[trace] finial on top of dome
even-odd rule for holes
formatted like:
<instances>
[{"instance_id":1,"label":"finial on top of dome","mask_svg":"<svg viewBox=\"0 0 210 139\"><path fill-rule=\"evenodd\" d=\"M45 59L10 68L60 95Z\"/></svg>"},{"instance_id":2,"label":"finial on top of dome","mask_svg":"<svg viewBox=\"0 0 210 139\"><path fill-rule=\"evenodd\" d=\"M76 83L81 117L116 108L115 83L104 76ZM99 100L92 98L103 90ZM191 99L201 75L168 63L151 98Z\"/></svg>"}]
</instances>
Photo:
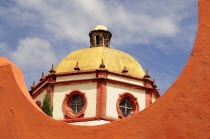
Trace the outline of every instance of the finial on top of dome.
<instances>
[{"instance_id":1,"label":"finial on top of dome","mask_svg":"<svg viewBox=\"0 0 210 139\"><path fill-rule=\"evenodd\" d=\"M43 71L40 79L41 82L44 78L45 78L44 73Z\"/></svg>"},{"instance_id":2,"label":"finial on top of dome","mask_svg":"<svg viewBox=\"0 0 210 139\"><path fill-rule=\"evenodd\" d=\"M150 77L149 72L148 74L148 69L146 69L146 74L144 76L145 79L149 79Z\"/></svg>"},{"instance_id":3,"label":"finial on top of dome","mask_svg":"<svg viewBox=\"0 0 210 139\"><path fill-rule=\"evenodd\" d=\"M32 90L35 86L35 81L33 81L31 88Z\"/></svg>"},{"instance_id":4,"label":"finial on top of dome","mask_svg":"<svg viewBox=\"0 0 210 139\"><path fill-rule=\"evenodd\" d=\"M80 70L79 65L78 67L78 63L77 61L75 68L74 66L74 70Z\"/></svg>"},{"instance_id":5,"label":"finial on top of dome","mask_svg":"<svg viewBox=\"0 0 210 139\"><path fill-rule=\"evenodd\" d=\"M103 59L102 60L99 68L105 68L105 65Z\"/></svg>"},{"instance_id":6,"label":"finial on top of dome","mask_svg":"<svg viewBox=\"0 0 210 139\"><path fill-rule=\"evenodd\" d=\"M103 30L108 31L107 27L103 25L98 25L92 30Z\"/></svg>"},{"instance_id":7,"label":"finial on top of dome","mask_svg":"<svg viewBox=\"0 0 210 139\"><path fill-rule=\"evenodd\" d=\"M122 73L127 73L128 71L126 67L126 65L122 71Z\"/></svg>"},{"instance_id":8,"label":"finial on top of dome","mask_svg":"<svg viewBox=\"0 0 210 139\"><path fill-rule=\"evenodd\" d=\"M52 67L50 71L48 72L52 73L55 73L56 72L54 68L54 65L52 63Z\"/></svg>"}]
</instances>

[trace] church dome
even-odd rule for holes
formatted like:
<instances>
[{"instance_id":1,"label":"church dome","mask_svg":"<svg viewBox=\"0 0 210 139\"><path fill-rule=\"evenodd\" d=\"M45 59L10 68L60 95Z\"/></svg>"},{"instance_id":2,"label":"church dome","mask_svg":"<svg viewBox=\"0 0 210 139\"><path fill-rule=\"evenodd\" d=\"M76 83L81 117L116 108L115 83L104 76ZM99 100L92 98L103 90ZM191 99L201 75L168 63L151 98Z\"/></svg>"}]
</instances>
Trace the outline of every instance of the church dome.
<instances>
[{"instance_id":1,"label":"church dome","mask_svg":"<svg viewBox=\"0 0 210 139\"><path fill-rule=\"evenodd\" d=\"M55 68L56 73L67 72L75 71L74 70L77 62L80 69L81 70L87 70L98 69L101 63L102 59L103 59L105 65L107 70L116 72L121 73L125 66L127 69L129 74L133 76L139 77L143 77L145 74L142 68L138 62L132 57L124 52L113 49L106 47L98 46L100 47L96 47L81 49L73 52L64 58Z\"/></svg>"}]
</instances>

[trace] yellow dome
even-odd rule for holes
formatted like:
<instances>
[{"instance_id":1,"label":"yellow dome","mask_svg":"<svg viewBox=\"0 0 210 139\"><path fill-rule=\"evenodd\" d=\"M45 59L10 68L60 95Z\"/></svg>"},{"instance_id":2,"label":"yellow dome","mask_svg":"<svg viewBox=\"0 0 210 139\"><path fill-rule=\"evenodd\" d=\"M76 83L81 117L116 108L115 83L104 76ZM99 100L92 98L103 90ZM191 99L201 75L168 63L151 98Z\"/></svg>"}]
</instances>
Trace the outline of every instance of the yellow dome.
<instances>
[{"instance_id":1,"label":"yellow dome","mask_svg":"<svg viewBox=\"0 0 210 139\"><path fill-rule=\"evenodd\" d=\"M107 27L103 25L98 25L93 29L96 30L103 30L108 31Z\"/></svg>"},{"instance_id":2,"label":"yellow dome","mask_svg":"<svg viewBox=\"0 0 210 139\"><path fill-rule=\"evenodd\" d=\"M129 74L133 76L139 77L143 77L145 74L141 66L140 65L134 58L127 54L123 52L114 49L103 47L93 47L95 48L91 48L81 49L73 52L64 58L55 68L56 73L67 72L74 71L74 66L75 68L77 61L79 66L80 70L85 70L98 69L101 63L102 59L104 60L105 68L111 71L117 72L121 73L125 66L127 67L128 73Z\"/></svg>"}]
</instances>

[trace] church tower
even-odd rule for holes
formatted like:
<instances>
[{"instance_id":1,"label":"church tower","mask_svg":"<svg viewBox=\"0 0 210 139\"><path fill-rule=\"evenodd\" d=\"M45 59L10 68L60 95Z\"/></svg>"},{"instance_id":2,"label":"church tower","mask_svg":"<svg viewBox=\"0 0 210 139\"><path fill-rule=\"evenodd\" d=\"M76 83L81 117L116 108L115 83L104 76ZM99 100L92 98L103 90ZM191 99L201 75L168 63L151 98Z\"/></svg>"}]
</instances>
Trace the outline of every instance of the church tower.
<instances>
[{"instance_id":1,"label":"church tower","mask_svg":"<svg viewBox=\"0 0 210 139\"><path fill-rule=\"evenodd\" d=\"M53 118L68 123L79 125L97 125L106 123L125 118L139 112L150 105L160 96L157 90L158 90L154 80L151 80L148 71L144 72L140 64L131 56L123 52L111 48L110 45L112 35L104 25L98 25L89 33L90 41L90 48L81 49L73 52L68 55L56 66L53 65L47 76L42 75L40 81L36 86L34 83L30 91L32 97L37 104L42 107L45 96L47 93L51 96L50 103L51 107L53 107Z\"/></svg>"}]
</instances>

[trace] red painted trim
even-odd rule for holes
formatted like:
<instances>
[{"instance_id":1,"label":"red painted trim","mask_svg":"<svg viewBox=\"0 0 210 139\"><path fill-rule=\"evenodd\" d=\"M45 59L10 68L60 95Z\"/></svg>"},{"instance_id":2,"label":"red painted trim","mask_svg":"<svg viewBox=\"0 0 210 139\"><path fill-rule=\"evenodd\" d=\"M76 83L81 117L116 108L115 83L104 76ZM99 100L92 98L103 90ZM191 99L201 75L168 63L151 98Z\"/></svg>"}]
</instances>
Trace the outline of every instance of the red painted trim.
<instances>
[{"instance_id":1,"label":"red painted trim","mask_svg":"<svg viewBox=\"0 0 210 139\"><path fill-rule=\"evenodd\" d=\"M144 79L140 77L136 77L128 74L123 73L119 73L112 71L108 71L109 74L118 76L132 79L139 81L143 81Z\"/></svg>"},{"instance_id":2,"label":"red painted trim","mask_svg":"<svg viewBox=\"0 0 210 139\"><path fill-rule=\"evenodd\" d=\"M71 119L79 118L84 117L85 112L87 105L88 101L86 96L85 93L78 90L75 90L71 91L68 95L67 93L64 99L62 107L64 112L64 117L67 117ZM80 95L82 98L84 102L84 105L82 109L79 113L75 115L75 114L70 110L69 105L70 100L76 95Z\"/></svg>"},{"instance_id":3,"label":"red painted trim","mask_svg":"<svg viewBox=\"0 0 210 139\"><path fill-rule=\"evenodd\" d=\"M52 77L48 77L49 79L48 81L52 82L51 83L47 83L46 81L45 85L44 85L37 91L35 93L33 92L32 96L33 100L35 98L46 89L49 84L52 86L59 85L68 85L72 84L70 85L75 84L85 83L92 82L96 82L97 80L97 78L89 79L74 80L70 81L65 81L55 82L52 80L56 78L50 75ZM54 89L53 87L53 91L54 93Z\"/></svg>"},{"instance_id":4,"label":"red painted trim","mask_svg":"<svg viewBox=\"0 0 210 139\"><path fill-rule=\"evenodd\" d=\"M68 119L58 120L60 121L68 123L79 122L91 121L98 120L96 117L89 117L87 118L80 118L72 119Z\"/></svg>"},{"instance_id":5,"label":"red painted trim","mask_svg":"<svg viewBox=\"0 0 210 139\"><path fill-rule=\"evenodd\" d=\"M88 79L75 80L69 81L63 81L51 83L54 85L67 85L74 84L85 83L92 82L96 82L100 80L105 80L109 83L117 84L120 85L129 87L134 88L145 90L153 90L153 89L152 87L148 87L137 85L136 85L129 83L124 82L111 79L105 78L99 78L101 79L97 78L92 78Z\"/></svg>"},{"instance_id":6,"label":"red painted trim","mask_svg":"<svg viewBox=\"0 0 210 139\"><path fill-rule=\"evenodd\" d=\"M50 102L51 107L53 107L53 103L54 95L54 85L50 85L50 91L51 89L50 96L51 99Z\"/></svg>"},{"instance_id":7,"label":"red painted trim","mask_svg":"<svg viewBox=\"0 0 210 139\"><path fill-rule=\"evenodd\" d=\"M158 92L156 87L155 87L153 83L154 83L154 82L148 79L144 79L144 86L151 88L153 88L154 91L153 92L156 98L159 98L160 96L159 92Z\"/></svg>"},{"instance_id":8,"label":"red painted trim","mask_svg":"<svg viewBox=\"0 0 210 139\"><path fill-rule=\"evenodd\" d=\"M34 87L31 91L32 93L36 90L43 85L44 86L43 84L46 84L50 82L54 82L56 79L56 75L54 74L50 74L48 75Z\"/></svg>"},{"instance_id":9,"label":"red painted trim","mask_svg":"<svg viewBox=\"0 0 210 139\"><path fill-rule=\"evenodd\" d=\"M55 74L51 74L47 76L34 87L30 92L32 92L32 97L33 99L37 97L40 93L44 91L39 92L41 91L39 90L43 90L43 87L45 90L47 85L48 87L49 83L54 82L55 82L56 78ZM40 87L41 87L38 91L36 90Z\"/></svg>"},{"instance_id":10,"label":"red painted trim","mask_svg":"<svg viewBox=\"0 0 210 139\"><path fill-rule=\"evenodd\" d=\"M119 107L120 103L121 100L125 98L129 99L130 103L131 102L133 109L133 113L131 115L135 114L140 111L140 110L137 98L132 94L128 92L126 92L122 94L119 94L119 97L116 103L116 107L118 114L119 119L127 118L125 117L124 117Z\"/></svg>"},{"instance_id":11,"label":"red painted trim","mask_svg":"<svg viewBox=\"0 0 210 139\"><path fill-rule=\"evenodd\" d=\"M67 85L76 84L85 83L94 82L98 82L102 80L104 80L104 81L109 83L116 84L128 87L135 88L143 90L153 90L153 88L146 87L144 86L136 85L129 83L124 82L110 79L104 78L92 78L90 79L85 79L77 80L67 81L63 81L51 83L53 85Z\"/></svg>"},{"instance_id":12,"label":"red painted trim","mask_svg":"<svg viewBox=\"0 0 210 139\"><path fill-rule=\"evenodd\" d=\"M146 79L144 81L144 86L146 87L150 87L154 89L150 90L146 90L145 95L145 108L146 108L152 104L152 94L154 94L156 98L156 99L160 97L160 95L156 88L155 87L153 83L153 81Z\"/></svg>"},{"instance_id":13,"label":"red painted trim","mask_svg":"<svg viewBox=\"0 0 210 139\"><path fill-rule=\"evenodd\" d=\"M36 92L32 95L33 100L34 99L39 95L46 90L47 87L45 83L44 87L43 85L42 88L41 88Z\"/></svg>"},{"instance_id":14,"label":"red painted trim","mask_svg":"<svg viewBox=\"0 0 210 139\"><path fill-rule=\"evenodd\" d=\"M57 81L56 80L56 75L54 74L52 74L48 76L48 78L47 82L50 83Z\"/></svg>"},{"instance_id":15,"label":"red painted trim","mask_svg":"<svg viewBox=\"0 0 210 139\"><path fill-rule=\"evenodd\" d=\"M154 89L153 93L155 96L157 100L160 96L159 91L158 93L157 89Z\"/></svg>"},{"instance_id":16,"label":"red painted trim","mask_svg":"<svg viewBox=\"0 0 210 139\"><path fill-rule=\"evenodd\" d=\"M152 92L150 91L146 91L145 97L146 95L145 100L145 108L146 108L152 104Z\"/></svg>"},{"instance_id":17,"label":"red painted trim","mask_svg":"<svg viewBox=\"0 0 210 139\"><path fill-rule=\"evenodd\" d=\"M81 122L94 121L101 120L110 121L110 122L118 120L118 119L104 118L90 117L86 118L82 118L72 119L68 119L58 120L60 121L68 123Z\"/></svg>"},{"instance_id":18,"label":"red painted trim","mask_svg":"<svg viewBox=\"0 0 210 139\"><path fill-rule=\"evenodd\" d=\"M100 69L90 70L84 70L80 71L82 70L76 71L66 72L58 73L55 75L59 77L60 76L66 76L71 75L82 74L86 74L95 73L99 71L103 71L103 72L105 71L106 73L119 76L132 79L140 81L143 81L143 78L139 77L137 77L127 74L123 73L119 73L112 71L110 71L106 69L102 69L98 68Z\"/></svg>"},{"instance_id":19,"label":"red painted trim","mask_svg":"<svg viewBox=\"0 0 210 139\"><path fill-rule=\"evenodd\" d=\"M128 87L137 89L146 90L152 91L154 92L154 96L155 94L157 98L158 97L160 96L158 92L158 90L157 92L154 88L150 88L145 86L136 85L120 81L118 81L110 79L102 79L96 78L92 78L90 79L75 80L71 81L65 81L50 83L49 84L53 86L58 85L58 86L62 85L66 85L79 84L83 83L98 82L101 80L103 80L108 83L117 84L119 85ZM46 85L45 85L32 95L32 97L33 99L37 97L41 92L43 92L46 87Z\"/></svg>"},{"instance_id":20,"label":"red painted trim","mask_svg":"<svg viewBox=\"0 0 210 139\"><path fill-rule=\"evenodd\" d=\"M153 85L153 82L150 80L132 76L127 74L122 73L118 73L111 71L109 71L105 69L95 69L97 70L93 70L75 71L62 73L54 74L49 74L49 75L45 77L46 78L37 84L31 91L32 93L44 83L48 83L49 82L53 84L51 85L62 85L75 84L91 82L95 82L99 80L96 79L101 78L107 78L107 75L110 74L123 77L132 79L140 81L148 82L150 85L150 87L147 87L135 85L118 81L113 80L109 79L108 78L108 82L116 84L118 84L129 87L141 89L143 89L144 90L153 88L152 89L156 90L154 93L158 98L160 96L159 93L156 89ZM56 76L65 76L72 75L85 74L89 74L91 73L97 73L96 75L98 78L85 79L79 80L67 81L55 82L56 78Z\"/></svg>"},{"instance_id":21,"label":"red painted trim","mask_svg":"<svg viewBox=\"0 0 210 139\"><path fill-rule=\"evenodd\" d=\"M151 98L152 100L151 95L151 91L146 90L145 93L145 108L146 108L151 105ZM146 78L144 81L144 86L149 87L151 86L151 82L149 82Z\"/></svg>"},{"instance_id":22,"label":"red painted trim","mask_svg":"<svg viewBox=\"0 0 210 139\"><path fill-rule=\"evenodd\" d=\"M97 93L96 108L96 117L105 117L106 115L106 105L107 93L106 82L101 80L100 82L100 79L97 83Z\"/></svg>"},{"instance_id":23,"label":"red painted trim","mask_svg":"<svg viewBox=\"0 0 210 139\"><path fill-rule=\"evenodd\" d=\"M57 77L64 76L74 75L81 74L87 74L96 73L96 70L84 70L80 71L82 70L79 70L75 71L67 72L57 73L56 75Z\"/></svg>"},{"instance_id":24,"label":"red painted trim","mask_svg":"<svg viewBox=\"0 0 210 139\"><path fill-rule=\"evenodd\" d=\"M49 77L46 77L41 81L32 89L31 90L32 93L40 87L47 82L48 78Z\"/></svg>"},{"instance_id":25,"label":"red painted trim","mask_svg":"<svg viewBox=\"0 0 210 139\"><path fill-rule=\"evenodd\" d=\"M98 78L92 78L88 79L83 79L77 80L65 81L55 82L51 84L54 85L60 85L58 86L63 85L68 85L77 84L86 83L93 82L97 82Z\"/></svg>"},{"instance_id":26,"label":"red painted trim","mask_svg":"<svg viewBox=\"0 0 210 139\"><path fill-rule=\"evenodd\" d=\"M128 87L137 89L146 90L151 90L153 89L148 87L137 85L135 85L133 84L120 81L118 81L110 79L106 79L107 82L109 83L116 84Z\"/></svg>"},{"instance_id":27,"label":"red painted trim","mask_svg":"<svg viewBox=\"0 0 210 139\"><path fill-rule=\"evenodd\" d=\"M97 69L96 76L98 78L107 78L107 75L108 71L104 69L99 69L98 71Z\"/></svg>"},{"instance_id":28,"label":"red painted trim","mask_svg":"<svg viewBox=\"0 0 210 139\"><path fill-rule=\"evenodd\" d=\"M107 74L105 75L110 74L115 75L127 78L135 79L136 80L143 81L143 78L135 77L127 74L119 73L111 71L104 69L96 69L94 70L86 70L80 71L82 70L77 71L67 72L51 74L48 75L34 87L31 91L33 92L43 84L47 81L47 83L52 82L54 82L55 81L57 76L59 77L60 76L77 75L80 74L87 74L99 72L103 71L102 72ZM100 78L106 78L107 76L105 77L97 77Z\"/></svg>"}]
</instances>

